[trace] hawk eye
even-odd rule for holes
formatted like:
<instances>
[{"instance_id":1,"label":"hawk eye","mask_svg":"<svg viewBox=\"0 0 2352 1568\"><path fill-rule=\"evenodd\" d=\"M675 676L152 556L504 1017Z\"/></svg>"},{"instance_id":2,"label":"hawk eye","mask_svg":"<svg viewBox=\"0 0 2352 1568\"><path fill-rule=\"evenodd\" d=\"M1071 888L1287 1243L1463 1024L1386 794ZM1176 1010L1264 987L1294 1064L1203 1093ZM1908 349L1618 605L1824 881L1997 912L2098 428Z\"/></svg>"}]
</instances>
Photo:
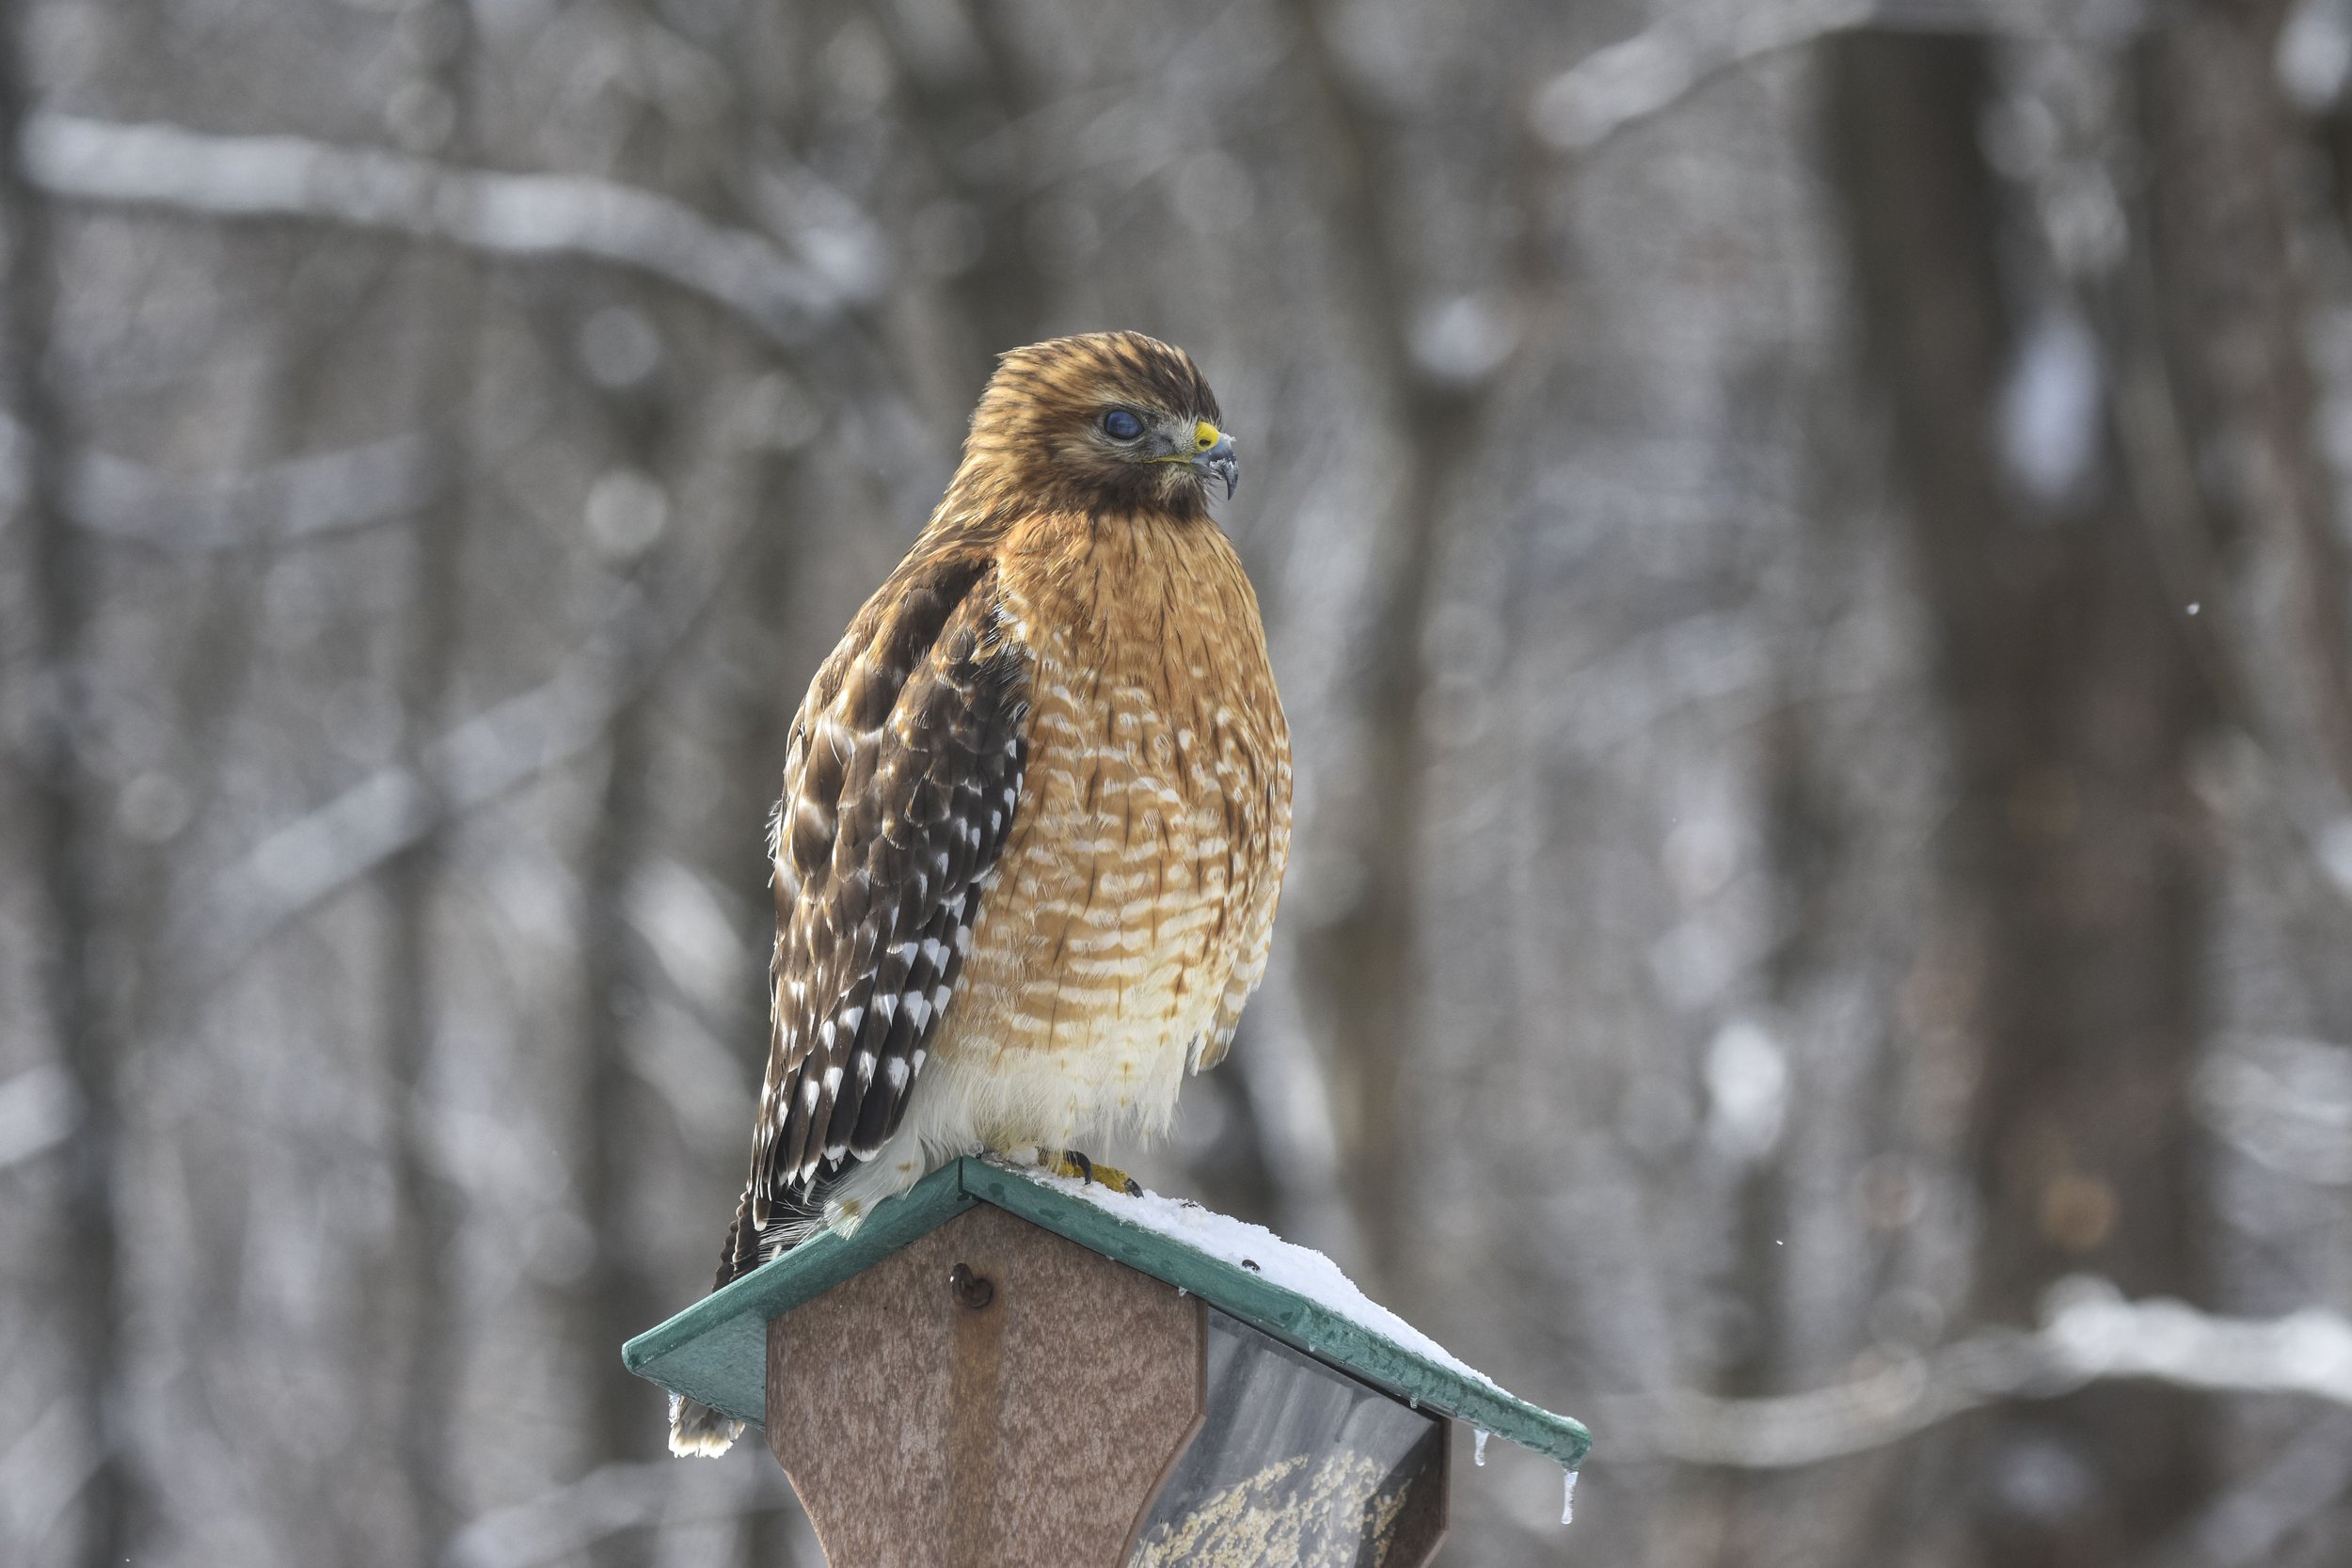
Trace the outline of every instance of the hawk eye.
<instances>
[{"instance_id":1,"label":"hawk eye","mask_svg":"<svg viewBox=\"0 0 2352 1568\"><path fill-rule=\"evenodd\" d=\"M1143 433L1142 421L1133 413L1124 409L1113 409L1103 418L1102 426L1105 433L1115 439L1122 441L1134 440Z\"/></svg>"}]
</instances>

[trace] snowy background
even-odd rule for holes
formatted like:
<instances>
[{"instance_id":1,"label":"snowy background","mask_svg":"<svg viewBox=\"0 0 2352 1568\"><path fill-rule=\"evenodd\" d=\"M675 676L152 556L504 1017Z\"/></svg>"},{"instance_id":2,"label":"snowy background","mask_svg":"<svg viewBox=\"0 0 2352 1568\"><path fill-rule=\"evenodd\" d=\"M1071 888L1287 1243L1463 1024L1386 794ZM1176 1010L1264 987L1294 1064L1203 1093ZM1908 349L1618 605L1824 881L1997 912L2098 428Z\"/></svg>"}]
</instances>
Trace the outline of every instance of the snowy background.
<instances>
[{"instance_id":1,"label":"snowy background","mask_svg":"<svg viewBox=\"0 0 2352 1568\"><path fill-rule=\"evenodd\" d=\"M1141 327L1201 359L1248 459L1225 516L1263 594L1298 752L1298 835L1273 972L1226 1067L1190 1087L1170 1146L1091 1152L1331 1254L1368 1291L1516 1392L1589 1420L1599 1442L1566 1531L1553 1466L1498 1446L1460 1477L1447 1565L2340 1565L2352 1558L2352 0L1232 0L1203 8L1020 0L12 0L0 16L0 1560L17 1568L730 1568L818 1560L787 1491L759 1453L668 1461L658 1391L621 1374L615 1348L705 1288L743 1162L763 1033L764 813L807 676L936 499L993 351L1072 328Z\"/></svg>"}]
</instances>

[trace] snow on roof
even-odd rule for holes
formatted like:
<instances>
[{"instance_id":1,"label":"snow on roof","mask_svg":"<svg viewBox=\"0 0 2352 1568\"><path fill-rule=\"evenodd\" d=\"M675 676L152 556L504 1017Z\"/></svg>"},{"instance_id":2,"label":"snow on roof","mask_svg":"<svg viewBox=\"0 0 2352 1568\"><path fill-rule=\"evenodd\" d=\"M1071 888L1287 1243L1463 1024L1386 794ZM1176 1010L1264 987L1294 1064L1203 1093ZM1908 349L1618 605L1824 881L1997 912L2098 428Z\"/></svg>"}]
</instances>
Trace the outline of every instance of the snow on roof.
<instances>
[{"instance_id":1,"label":"snow on roof","mask_svg":"<svg viewBox=\"0 0 2352 1568\"><path fill-rule=\"evenodd\" d=\"M1369 1298L1338 1266L1321 1253L1287 1241L1265 1227L1211 1211L1192 1200L1171 1198L1147 1191L1140 1197L1099 1184L1051 1175L1031 1167L1005 1166L1036 1184L1085 1201L1117 1220L1146 1229L1199 1253L1247 1271L1296 1294L1406 1352L1500 1391L1492 1379L1465 1363L1394 1313Z\"/></svg>"}]
</instances>

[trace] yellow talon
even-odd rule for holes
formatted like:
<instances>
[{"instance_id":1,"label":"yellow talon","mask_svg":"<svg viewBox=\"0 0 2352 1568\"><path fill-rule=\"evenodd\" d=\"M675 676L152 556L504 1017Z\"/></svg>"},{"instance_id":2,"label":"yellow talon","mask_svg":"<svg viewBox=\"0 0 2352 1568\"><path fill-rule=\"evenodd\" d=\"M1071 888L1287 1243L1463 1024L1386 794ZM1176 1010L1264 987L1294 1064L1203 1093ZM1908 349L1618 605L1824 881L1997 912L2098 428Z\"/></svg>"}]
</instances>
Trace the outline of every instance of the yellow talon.
<instances>
[{"instance_id":1,"label":"yellow talon","mask_svg":"<svg viewBox=\"0 0 2352 1568\"><path fill-rule=\"evenodd\" d=\"M1084 1153L1074 1150L1040 1150L1040 1164L1053 1174L1084 1182L1107 1186L1136 1196L1144 1196L1142 1187L1124 1171L1110 1165L1095 1162Z\"/></svg>"}]
</instances>

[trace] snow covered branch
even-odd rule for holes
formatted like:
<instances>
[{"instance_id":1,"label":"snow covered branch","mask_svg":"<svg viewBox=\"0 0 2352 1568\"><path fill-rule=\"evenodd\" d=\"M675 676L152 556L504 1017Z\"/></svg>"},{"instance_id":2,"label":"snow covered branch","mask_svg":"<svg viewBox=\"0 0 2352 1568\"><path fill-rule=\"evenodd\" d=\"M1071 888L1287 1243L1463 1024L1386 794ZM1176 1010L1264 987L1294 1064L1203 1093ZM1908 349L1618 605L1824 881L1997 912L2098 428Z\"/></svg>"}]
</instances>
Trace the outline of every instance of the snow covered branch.
<instances>
[{"instance_id":1,"label":"snow covered branch","mask_svg":"<svg viewBox=\"0 0 2352 1568\"><path fill-rule=\"evenodd\" d=\"M43 1064L22 1070L0 1082L0 1172L45 1152L69 1137L81 1122L82 1108L79 1092L72 1077L59 1066ZM7 1461L0 1457L0 1474L6 1471Z\"/></svg>"},{"instance_id":2,"label":"snow covered branch","mask_svg":"<svg viewBox=\"0 0 2352 1568\"><path fill-rule=\"evenodd\" d=\"M1796 1395L1754 1399L1721 1399L1692 1393L1628 1398L1601 1407L1596 1424L1615 1449L1701 1464L1764 1469L1795 1466L1882 1447L1963 1411L2009 1399L2055 1397L2104 1379L2147 1379L2217 1392L2297 1394L2352 1407L2352 1319L2313 1308L2269 1321L2215 1317L2172 1300L2127 1301L2106 1281L2075 1275L2052 1288L2042 1326L2034 1331L1985 1330L1849 1384Z\"/></svg>"},{"instance_id":3,"label":"snow covered branch","mask_svg":"<svg viewBox=\"0 0 2352 1568\"><path fill-rule=\"evenodd\" d=\"M2233 1037L2200 1067L2193 1084L2194 1102L2201 1120L2235 1150L2269 1169L2314 1186L2352 1186L2352 1049L2341 1043L2281 1036L2247 1034Z\"/></svg>"},{"instance_id":4,"label":"snow covered branch","mask_svg":"<svg viewBox=\"0 0 2352 1568\"><path fill-rule=\"evenodd\" d=\"M716 223L671 197L596 178L475 170L376 150L346 148L300 137L210 135L167 124L125 124L45 112L26 118L17 153L30 183L56 198L148 207L220 217L285 217L316 220L453 243L501 256L584 258L639 270L712 300L747 319L779 342L795 343L848 301L841 284L797 261L762 235Z\"/></svg>"},{"instance_id":5,"label":"snow covered branch","mask_svg":"<svg viewBox=\"0 0 2352 1568\"><path fill-rule=\"evenodd\" d=\"M2034 0L1772 0L1762 5L1732 0L1727 4L1680 5L1641 32L1592 54L1553 78L1536 95L1530 115L1535 134L1561 151L1582 151L1683 100L1697 87L1740 66L1862 25L2011 34L2067 32L2120 36L2141 25L2140 0L2095 0L2072 11Z\"/></svg>"},{"instance_id":6,"label":"snow covered branch","mask_svg":"<svg viewBox=\"0 0 2352 1568\"><path fill-rule=\"evenodd\" d=\"M188 902L182 924L186 946L211 956L199 974L223 974L278 927L418 842L446 818L486 805L532 779L579 756L599 742L615 714L638 693L695 620L716 588L721 574L706 567L659 594L631 587L603 633L592 639L554 677L459 724L422 748L417 766L386 767L265 837Z\"/></svg>"},{"instance_id":7,"label":"snow covered branch","mask_svg":"<svg viewBox=\"0 0 2352 1568\"><path fill-rule=\"evenodd\" d=\"M1551 80L1536 96L1532 114L1536 133L1564 152L1582 150L1680 101L1701 83L1740 65L1867 21L1875 8L1873 0L1787 0L1780 4L1734 8L1701 17L1686 8L1670 10L1662 20L1626 40L1595 52Z\"/></svg>"},{"instance_id":8,"label":"snow covered branch","mask_svg":"<svg viewBox=\"0 0 2352 1568\"><path fill-rule=\"evenodd\" d=\"M74 525L112 539L151 546L183 555L292 541L355 529L413 513L433 502L447 486L447 463L430 437L412 433L321 452L304 454L223 475L181 476L115 454L89 449L66 456L62 501ZM14 422L0 415L0 508L13 507L22 490L24 434Z\"/></svg>"}]
</instances>

